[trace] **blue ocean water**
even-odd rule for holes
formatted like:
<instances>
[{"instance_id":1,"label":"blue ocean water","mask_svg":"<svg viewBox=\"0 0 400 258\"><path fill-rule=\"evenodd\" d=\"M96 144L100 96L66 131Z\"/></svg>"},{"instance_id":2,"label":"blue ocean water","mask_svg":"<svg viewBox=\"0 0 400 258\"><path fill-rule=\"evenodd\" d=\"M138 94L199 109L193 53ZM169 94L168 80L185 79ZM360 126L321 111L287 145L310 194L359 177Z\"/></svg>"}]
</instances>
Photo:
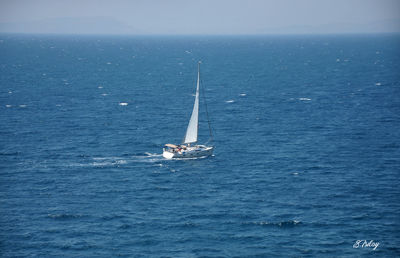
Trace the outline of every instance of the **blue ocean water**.
<instances>
[{"instance_id":1,"label":"blue ocean water","mask_svg":"<svg viewBox=\"0 0 400 258\"><path fill-rule=\"evenodd\" d=\"M0 41L0 255L6 257L24 256L53 257L110 257L114 256L137 257L319 257L400 256L400 73L400 35L204 37L138 37L18 35L2 34ZM215 156L206 159L171 161L161 158L164 143L179 143L184 135L192 107L198 59L202 61L202 81L214 134ZM372 240L380 245L374 250L370 247L353 247L357 240ZM206 122L200 125L201 141L207 141Z\"/></svg>"}]
</instances>

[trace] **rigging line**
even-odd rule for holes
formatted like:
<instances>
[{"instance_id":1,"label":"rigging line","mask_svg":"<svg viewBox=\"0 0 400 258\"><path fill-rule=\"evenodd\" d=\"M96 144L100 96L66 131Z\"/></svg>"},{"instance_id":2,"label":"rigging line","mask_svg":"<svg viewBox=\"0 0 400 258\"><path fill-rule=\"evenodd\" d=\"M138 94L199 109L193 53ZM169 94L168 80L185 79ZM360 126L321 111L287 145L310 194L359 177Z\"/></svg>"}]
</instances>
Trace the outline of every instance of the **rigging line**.
<instances>
[{"instance_id":1,"label":"rigging line","mask_svg":"<svg viewBox=\"0 0 400 258\"><path fill-rule=\"evenodd\" d=\"M207 119L209 129L210 137L210 141L213 142L213 137L211 125L208 112L207 104L205 95L205 91L202 86L201 88L202 94L201 93L205 106L205 108ZM200 79L200 83L203 84L202 81L202 79Z\"/></svg>"}]
</instances>

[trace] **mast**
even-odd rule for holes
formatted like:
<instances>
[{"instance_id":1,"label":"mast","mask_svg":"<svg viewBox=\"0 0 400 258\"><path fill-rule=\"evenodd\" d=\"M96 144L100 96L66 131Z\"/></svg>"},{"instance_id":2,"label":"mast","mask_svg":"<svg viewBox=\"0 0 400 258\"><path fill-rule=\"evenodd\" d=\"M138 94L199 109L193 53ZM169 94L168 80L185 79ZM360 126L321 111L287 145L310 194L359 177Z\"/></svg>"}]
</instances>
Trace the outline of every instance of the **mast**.
<instances>
[{"instance_id":1,"label":"mast","mask_svg":"<svg viewBox=\"0 0 400 258\"><path fill-rule=\"evenodd\" d=\"M213 135L212 131L211 124L209 117L207 103L205 94L204 87L202 87L201 90L202 97L204 102L205 109L207 120L209 132L209 141L208 139L207 143L209 142L213 142Z\"/></svg>"}]
</instances>

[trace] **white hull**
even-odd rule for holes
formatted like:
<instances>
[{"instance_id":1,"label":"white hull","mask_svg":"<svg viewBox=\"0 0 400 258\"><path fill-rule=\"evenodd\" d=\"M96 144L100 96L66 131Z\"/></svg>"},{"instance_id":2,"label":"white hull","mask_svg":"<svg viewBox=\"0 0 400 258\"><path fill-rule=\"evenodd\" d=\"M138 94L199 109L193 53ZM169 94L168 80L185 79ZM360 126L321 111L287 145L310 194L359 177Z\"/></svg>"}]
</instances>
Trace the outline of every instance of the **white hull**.
<instances>
[{"instance_id":1,"label":"white hull","mask_svg":"<svg viewBox=\"0 0 400 258\"><path fill-rule=\"evenodd\" d=\"M167 159L185 159L204 157L211 156L213 152L214 147L209 147L202 145L195 145L197 146L189 147L185 150L183 150L175 152L169 151L164 149L163 153L163 157Z\"/></svg>"}]
</instances>

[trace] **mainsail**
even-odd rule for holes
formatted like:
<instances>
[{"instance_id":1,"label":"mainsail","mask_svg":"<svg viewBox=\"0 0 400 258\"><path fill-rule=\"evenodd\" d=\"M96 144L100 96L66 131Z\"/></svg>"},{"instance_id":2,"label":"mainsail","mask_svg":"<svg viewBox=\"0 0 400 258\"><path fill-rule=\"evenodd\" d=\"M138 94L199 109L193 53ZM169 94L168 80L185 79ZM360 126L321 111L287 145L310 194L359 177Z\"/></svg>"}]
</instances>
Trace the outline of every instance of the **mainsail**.
<instances>
[{"instance_id":1,"label":"mainsail","mask_svg":"<svg viewBox=\"0 0 400 258\"><path fill-rule=\"evenodd\" d=\"M199 93L200 73L200 63L199 61L198 68L198 73L197 84L195 100L193 109L192 113L187 129L184 141L185 144L197 142L198 132L198 125L199 105Z\"/></svg>"}]
</instances>

